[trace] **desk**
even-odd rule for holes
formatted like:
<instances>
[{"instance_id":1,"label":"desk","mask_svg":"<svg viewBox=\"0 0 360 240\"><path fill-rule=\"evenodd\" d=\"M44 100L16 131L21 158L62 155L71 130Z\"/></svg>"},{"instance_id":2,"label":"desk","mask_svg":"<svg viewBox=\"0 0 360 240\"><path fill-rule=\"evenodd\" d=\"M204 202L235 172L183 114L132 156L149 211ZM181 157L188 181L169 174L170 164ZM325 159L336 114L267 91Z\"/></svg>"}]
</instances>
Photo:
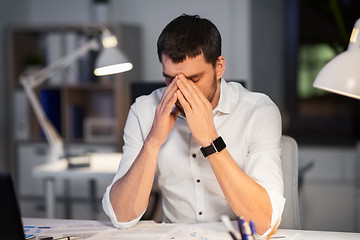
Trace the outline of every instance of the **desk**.
<instances>
[{"instance_id":1,"label":"desk","mask_svg":"<svg viewBox=\"0 0 360 240\"><path fill-rule=\"evenodd\" d=\"M150 221L140 221L135 227L124 230L118 230L111 226L110 222L85 220L71 220L49 219L40 219L24 218L23 221L24 226L30 225L33 226L47 226L51 227L49 231L42 234L57 237L65 236L63 234L70 234L78 236L78 239L97 240L134 239L139 240L143 239L150 240L196 240L200 239L205 240L231 240L227 233L223 224L219 222L217 223L193 224L160 224ZM278 229L274 236L284 236L278 240L356 240L360 239L360 233L347 233L337 232L315 231L293 230Z\"/></svg>"},{"instance_id":2,"label":"desk","mask_svg":"<svg viewBox=\"0 0 360 240\"><path fill-rule=\"evenodd\" d=\"M118 168L122 153L97 153L89 155L90 161L90 167L76 168L69 169L66 160L60 160L52 164L39 165L33 169L33 175L34 177L43 179L45 188L46 214L47 218L55 218L55 195L56 197L55 184L55 180L69 180L82 179L89 180L90 186L90 200L94 214L96 214L96 180L105 180L110 182L113 178ZM65 196L69 195L67 186L65 188ZM67 215L69 215L69 210L67 206Z\"/></svg>"}]
</instances>

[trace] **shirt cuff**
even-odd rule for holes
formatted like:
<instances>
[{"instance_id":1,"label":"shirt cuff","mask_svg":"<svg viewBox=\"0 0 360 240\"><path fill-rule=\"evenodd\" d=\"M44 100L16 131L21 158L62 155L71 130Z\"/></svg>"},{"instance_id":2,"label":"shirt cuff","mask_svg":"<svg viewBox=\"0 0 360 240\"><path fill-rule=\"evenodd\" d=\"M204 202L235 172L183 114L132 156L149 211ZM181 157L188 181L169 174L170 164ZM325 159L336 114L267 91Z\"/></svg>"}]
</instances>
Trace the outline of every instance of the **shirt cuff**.
<instances>
[{"instance_id":1,"label":"shirt cuff","mask_svg":"<svg viewBox=\"0 0 360 240\"><path fill-rule=\"evenodd\" d=\"M145 212L146 210L138 217L128 222L118 222L114 211L112 205L110 201L110 190L112 186L112 184L109 186L108 186L104 194L102 201L102 206L105 213L107 214L111 221L114 227L121 229L124 229L132 227L137 224Z\"/></svg>"},{"instance_id":2,"label":"shirt cuff","mask_svg":"<svg viewBox=\"0 0 360 240\"><path fill-rule=\"evenodd\" d=\"M271 226L270 227L262 236L267 236L271 231L274 226L279 224L280 223L286 200L283 196L281 196L278 192L270 190L266 188L265 188L269 196L271 202L272 208Z\"/></svg>"}]
</instances>

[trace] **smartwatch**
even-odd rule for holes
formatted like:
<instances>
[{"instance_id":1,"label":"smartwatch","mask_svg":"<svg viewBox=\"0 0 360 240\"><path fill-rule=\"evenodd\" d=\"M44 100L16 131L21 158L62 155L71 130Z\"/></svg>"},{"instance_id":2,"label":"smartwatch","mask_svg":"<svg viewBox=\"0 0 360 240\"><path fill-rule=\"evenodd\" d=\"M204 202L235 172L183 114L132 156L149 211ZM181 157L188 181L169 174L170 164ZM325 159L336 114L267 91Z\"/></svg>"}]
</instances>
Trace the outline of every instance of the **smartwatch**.
<instances>
[{"instance_id":1,"label":"smartwatch","mask_svg":"<svg viewBox=\"0 0 360 240\"><path fill-rule=\"evenodd\" d=\"M202 153L205 158L214 153L217 153L223 150L226 146L226 145L221 136L220 135L217 139L212 142L209 146L205 147L201 147L200 149Z\"/></svg>"}]
</instances>

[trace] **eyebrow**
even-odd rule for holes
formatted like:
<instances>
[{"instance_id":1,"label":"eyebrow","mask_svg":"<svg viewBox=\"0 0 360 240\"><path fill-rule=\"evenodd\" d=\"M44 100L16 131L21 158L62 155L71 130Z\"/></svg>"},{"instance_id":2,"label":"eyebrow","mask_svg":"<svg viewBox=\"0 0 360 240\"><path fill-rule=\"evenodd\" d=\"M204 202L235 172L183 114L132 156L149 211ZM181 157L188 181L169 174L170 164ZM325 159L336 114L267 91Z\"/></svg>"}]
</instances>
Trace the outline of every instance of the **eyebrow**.
<instances>
[{"instance_id":1,"label":"eyebrow","mask_svg":"<svg viewBox=\"0 0 360 240\"><path fill-rule=\"evenodd\" d=\"M203 73L205 72L200 72L202 73L197 73L193 75L189 76L185 76L185 78L192 80L192 79L200 77L205 74ZM171 76L163 72L163 77L172 79L176 76Z\"/></svg>"},{"instance_id":2,"label":"eyebrow","mask_svg":"<svg viewBox=\"0 0 360 240\"><path fill-rule=\"evenodd\" d=\"M163 77L172 79L176 76L171 76L163 72Z\"/></svg>"}]
</instances>

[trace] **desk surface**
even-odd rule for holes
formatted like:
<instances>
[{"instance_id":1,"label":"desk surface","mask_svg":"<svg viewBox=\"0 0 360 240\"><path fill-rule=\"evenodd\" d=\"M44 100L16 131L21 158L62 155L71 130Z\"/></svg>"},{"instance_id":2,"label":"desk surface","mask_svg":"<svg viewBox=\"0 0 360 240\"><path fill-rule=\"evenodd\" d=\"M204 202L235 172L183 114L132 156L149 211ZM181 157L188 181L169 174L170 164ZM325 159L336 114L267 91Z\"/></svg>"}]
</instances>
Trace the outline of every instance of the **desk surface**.
<instances>
[{"instance_id":1,"label":"desk surface","mask_svg":"<svg viewBox=\"0 0 360 240\"><path fill-rule=\"evenodd\" d=\"M96 240L113 240L117 239L128 240L140 240L142 239L151 240L230 240L231 239L226 232L222 223L190 224L158 224L151 221L141 221L133 228L122 230L115 229L110 222L86 220L72 220L50 219L45 219L23 218L23 223L26 229L27 226L50 227L49 229L42 227L43 235L48 236L61 237L65 235L76 235L79 239ZM272 239L289 240L360 240L360 233L349 233L335 232L317 231L291 230L279 229Z\"/></svg>"},{"instance_id":2,"label":"desk surface","mask_svg":"<svg viewBox=\"0 0 360 240\"><path fill-rule=\"evenodd\" d=\"M98 180L102 178L107 179L112 179L118 168L119 163L122 155L121 153L104 153L100 154L92 154L89 156L90 160L90 167L73 168L69 169L68 165L66 160L60 160L54 163L41 165L34 168L33 171L33 176L41 178L60 178L64 179L68 178L73 179L84 179L95 178Z\"/></svg>"}]
</instances>

